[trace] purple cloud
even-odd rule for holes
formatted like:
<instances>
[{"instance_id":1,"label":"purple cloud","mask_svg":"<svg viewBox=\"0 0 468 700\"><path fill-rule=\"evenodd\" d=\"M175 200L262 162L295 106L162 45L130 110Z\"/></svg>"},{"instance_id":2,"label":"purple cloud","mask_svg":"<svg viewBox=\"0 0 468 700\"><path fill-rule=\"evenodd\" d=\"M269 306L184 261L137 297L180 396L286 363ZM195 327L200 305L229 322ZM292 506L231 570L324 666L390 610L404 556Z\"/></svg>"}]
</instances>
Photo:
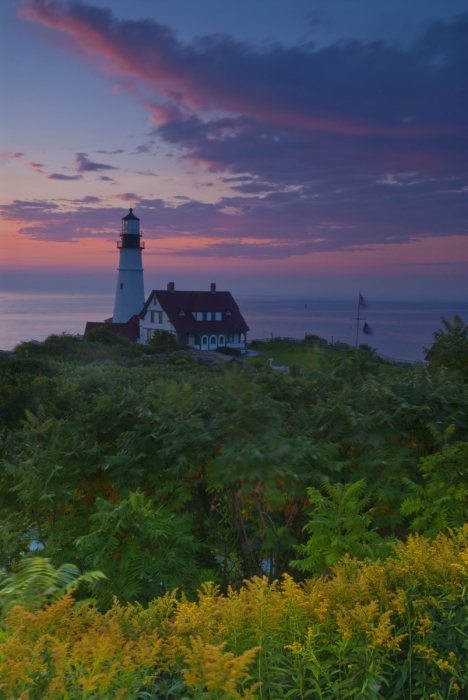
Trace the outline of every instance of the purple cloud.
<instances>
[{"instance_id":1,"label":"purple cloud","mask_svg":"<svg viewBox=\"0 0 468 700\"><path fill-rule=\"evenodd\" d=\"M105 154L112 155L121 154L125 152L124 149L117 149L112 151L102 150L97 150L96 152L101 154Z\"/></svg>"},{"instance_id":2,"label":"purple cloud","mask_svg":"<svg viewBox=\"0 0 468 700\"><path fill-rule=\"evenodd\" d=\"M84 172L93 172L105 170L119 169L113 166L106 164L94 162L89 160L86 153L75 153L76 157L75 164L76 169L79 173Z\"/></svg>"},{"instance_id":3,"label":"purple cloud","mask_svg":"<svg viewBox=\"0 0 468 700\"><path fill-rule=\"evenodd\" d=\"M210 237L213 242L207 248L191 250L190 255L250 255L254 257L283 257L315 250L353 250L356 246L407 241L415 237L467 234L468 203L468 14L449 22L435 22L408 48L352 41L317 49L312 44L288 47L273 45L261 47L223 35L209 36L188 44L178 40L172 30L152 20L119 20L108 10L90 5L30 0L21 16L71 36L105 73L134 81L148 95L147 106L157 123L152 135L170 148L173 155L208 170L231 188L232 195L210 205L190 200L173 207L159 200L143 200L139 203L147 237L187 235ZM73 235L87 225L87 212L83 209L69 214L60 236ZM86 154L78 153L77 173L114 167L90 161ZM28 231L34 235L48 235L39 220Z\"/></svg>"},{"instance_id":4,"label":"purple cloud","mask_svg":"<svg viewBox=\"0 0 468 700\"><path fill-rule=\"evenodd\" d=\"M25 154L22 152L18 152L2 151L4 152L0 152L0 157L11 159L17 159L23 157Z\"/></svg>"},{"instance_id":5,"label":"purple cloud","mask_svg":"<svg viewBox=\"0 0 468 700\"><path fill-rule=\"evenodd\" d=\"M82 176L80 175L71 176L63 174L57 173L53 173L49 175L47 175L47 179L52 180L73 181L77 180L82 179Z\"/></svg>"}]
</instances>

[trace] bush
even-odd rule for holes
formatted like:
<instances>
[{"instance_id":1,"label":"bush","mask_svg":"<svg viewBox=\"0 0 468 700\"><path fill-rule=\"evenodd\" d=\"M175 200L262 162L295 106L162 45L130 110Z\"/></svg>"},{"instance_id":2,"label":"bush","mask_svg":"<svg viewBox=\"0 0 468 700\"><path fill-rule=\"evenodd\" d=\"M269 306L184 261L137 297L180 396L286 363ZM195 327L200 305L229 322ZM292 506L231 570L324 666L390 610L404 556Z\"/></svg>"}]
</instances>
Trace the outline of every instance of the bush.
<instances>
[{"instance_id":1,"label":"bush","mask_svg":"<svg viewBox=\"0 0 468 700\"><path fill-rule=\"evenodd\" d=\"M304 340L309 343L312 343L321 347L325 347L329 345L328 344L327 340L317 335L313 334L306 334Z\"/></svg>"},{"instance_id":2,"label":"bush","mask_svg":"<svg viewBox=\"0 0 468 700\"><path fill-rule=\"evenodd\" d=\"M178 343L176 335L166 330L156 330L150 341L144 346L147 353L152 354L156 354L166 352L171 352L182 349L186 349L185 345Z\"/></svg>"},{"instance_id":3,"label":"bush","mask_svg":"<svg viewBox=\"0 0 468 700\"><path fill-rule=\"evenodd\" d=\"M70 594L37 613L15 607L7 618L7 634L0 646L0 698L33 697L38 700L54 697L84 698L97 697L102 699L160 697L213 700L300 698L311 700L442 698L467 697L468 671L466 587L468 583L468 525L459 531L439 536L433 543L421 536L411 536L406 544L396 543L392 555L383 563L363 563L345 556L335 567L330 577L319 577L298 585L290 576L269 584L266 578L255 577L238 590L222 596L213 584L204 584L195 603L173 593L156 599L145 610L140 606L116 604L104 615L90 604L77 609Z\"/></svg>"},{"instance_id":4,"label":"bush","mask_svg":"<svg viewBox=\"0 0 468 700\"><path fill-rule=\"evenodd\" d=\"M111 346L120 346L124 347L128 345L130 341L123 337L112 333L108 323L105 325L96 327L86 332L85 339L87 342L98 343Z\"/></svg>"}]
</instances>

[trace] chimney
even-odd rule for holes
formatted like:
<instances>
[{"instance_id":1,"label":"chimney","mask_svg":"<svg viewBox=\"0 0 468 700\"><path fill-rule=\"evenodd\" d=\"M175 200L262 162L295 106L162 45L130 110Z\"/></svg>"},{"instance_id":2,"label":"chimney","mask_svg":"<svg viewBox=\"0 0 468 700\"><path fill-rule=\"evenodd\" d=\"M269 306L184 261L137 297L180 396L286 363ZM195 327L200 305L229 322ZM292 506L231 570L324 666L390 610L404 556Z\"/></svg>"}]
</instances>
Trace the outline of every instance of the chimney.
<instances>
[{"instance_id":1,"label":"chimney","mask_svg":"<svg viewBox=\"0 0 468 700\"><path fill-rule=\"evenodd\" d=\"M210 289L211 293L216 293L216 283L211 283L210 285Z\"/></svg>"},{"instance_id":2,"label":"chimney","mask_svg":"<svg viewBox=\"0 0 468 700\"><path fill-rule=\"evenodd\" d=\"M175 286L174 282L169 282L167 285L167 291L172 292L176 291L175 290Z\"/></svg>"}]
</instances>

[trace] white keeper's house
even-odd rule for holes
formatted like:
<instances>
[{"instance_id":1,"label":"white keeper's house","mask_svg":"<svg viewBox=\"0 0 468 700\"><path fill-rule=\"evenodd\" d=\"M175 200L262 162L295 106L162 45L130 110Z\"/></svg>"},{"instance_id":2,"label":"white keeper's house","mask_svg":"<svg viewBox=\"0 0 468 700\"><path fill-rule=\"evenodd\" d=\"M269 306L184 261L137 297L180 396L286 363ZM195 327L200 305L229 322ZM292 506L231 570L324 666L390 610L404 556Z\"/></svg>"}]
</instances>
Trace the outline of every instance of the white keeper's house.
<instances>
[{"instance_id":1,"label":"white keeper's house","mask_svg":"<svg viewBox=\"0 0 468 700\"><path fill-rule=\"evenodd\" d=\"M217 291L215 282L210 284L210 291L176 291L174 283L169 282L166 290L156 290L152 291L140 315L140 342L145 343L153 337L155 331L159 329L166 330L176 334L178 342L202 350L215 350L221 347L229 347L245 353L248 327L230 292L224 291Z\"/></svg>"},{"instance_id":2,"label":"white keeper's house","mask_svg":"<svg viewBox=\"0 0 468 700\"><path fill-rule=\"evenodd\" d=\"M219 348L229 348L246 352L248 326L230 292L216 290L216 284L211 283L209 291L176 291L173 282L168 283L166 290L153 290L144 304L142 253L144 246L140 229L140 220L131 210L122 220L120 239L117 245L120 252L117 284L113 317L103 322L87 322L85 333L99 326L108 325L112 333L143 344L147 343L158 329L168 331L176 335L178 342L200 350L215 350Z\"/></svg>"}]
</instances>

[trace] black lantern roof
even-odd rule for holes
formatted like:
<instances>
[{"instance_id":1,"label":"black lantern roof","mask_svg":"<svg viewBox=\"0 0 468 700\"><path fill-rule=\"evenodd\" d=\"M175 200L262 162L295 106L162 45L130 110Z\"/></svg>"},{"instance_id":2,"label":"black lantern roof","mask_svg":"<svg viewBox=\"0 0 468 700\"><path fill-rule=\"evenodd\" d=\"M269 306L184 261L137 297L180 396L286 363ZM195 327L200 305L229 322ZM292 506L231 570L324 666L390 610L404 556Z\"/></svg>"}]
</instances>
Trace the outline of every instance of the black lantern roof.
<instances>
[{"instance_id":1,"label":"black lantern roof","mask_svg":"<svg viewBox=\"0 0 468 700\"><path fill-rule=\"evenodd\" d=\"M129 210L129 214L126 215L128 216L123 217L123 221L135 220L139 221L140 219L133 214L133 210L131 207Z\"/></svg>"}]
</instances>

